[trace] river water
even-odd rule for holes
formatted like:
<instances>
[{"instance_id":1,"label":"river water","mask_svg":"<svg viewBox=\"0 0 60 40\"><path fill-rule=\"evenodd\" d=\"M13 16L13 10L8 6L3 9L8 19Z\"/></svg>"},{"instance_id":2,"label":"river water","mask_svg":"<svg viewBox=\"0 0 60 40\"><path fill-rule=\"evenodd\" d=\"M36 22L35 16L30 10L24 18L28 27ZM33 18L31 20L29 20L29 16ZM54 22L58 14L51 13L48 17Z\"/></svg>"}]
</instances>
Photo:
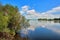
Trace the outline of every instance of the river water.
<instances>
[{"instance_id":1,"label":"river water","mask_svg":"<svg viewBox=\"0 0 60 40\"><path fill-rule=\"evenodd\" d=\"M21 34L25 37L28 37L29 39L30 40L60 40L60 21L45 21L39 20L41 21L35 20L30 20L29 23L30 23L30 27L26 28L23 32L24 34ZM24 32L24 31L25 31L26 32Z\"/></svg>"}]
</instances>

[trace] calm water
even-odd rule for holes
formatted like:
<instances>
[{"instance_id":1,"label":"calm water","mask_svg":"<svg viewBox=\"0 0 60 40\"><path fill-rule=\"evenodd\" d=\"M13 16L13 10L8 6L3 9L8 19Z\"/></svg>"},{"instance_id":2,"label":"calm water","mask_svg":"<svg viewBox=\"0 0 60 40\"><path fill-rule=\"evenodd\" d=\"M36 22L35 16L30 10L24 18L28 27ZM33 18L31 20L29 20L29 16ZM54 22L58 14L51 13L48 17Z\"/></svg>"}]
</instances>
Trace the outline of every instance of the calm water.
<instances>
[{"instance_id":1,"label":"calm water","mask_svg":"<svg viewBox=\"0 0 60 40\"><path fill-rule=\"evenodd\" d=\"M25 36L23 37L28 37L29 39L30 40L59 40L60 38L60 21L42 21L34 20L30 20L29 22L31 26L27 28L23 31L22 37Z\"/></svg>"}]
</instances>

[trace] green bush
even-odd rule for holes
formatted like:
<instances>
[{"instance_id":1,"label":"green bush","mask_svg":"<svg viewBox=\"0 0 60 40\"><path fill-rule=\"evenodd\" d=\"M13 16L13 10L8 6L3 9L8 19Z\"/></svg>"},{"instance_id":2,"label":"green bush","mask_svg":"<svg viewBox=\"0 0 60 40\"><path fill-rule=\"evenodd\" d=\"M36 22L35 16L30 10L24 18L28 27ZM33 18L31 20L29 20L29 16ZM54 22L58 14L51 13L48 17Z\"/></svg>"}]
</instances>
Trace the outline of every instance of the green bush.
<instances>
[{"instance_id":1,"label":"green bush","mask_svg":"<svg viewBox=\"0 0 60 40\"><path fill-rule=\"evenodd\" d=\"M16 33L18 31L22 28L20 27L24 27L23 26L24 25L25 25L24 28L25 27L29 26L29 24L27 20L25 19L26 18L21 15L20 14L18 8L16 6L8 5L10 4L2 5L0 3L0 32L6 32L13 35L13 37ZM22 24L23 24L23 25L20 25Z\"/></svg>"}]
</instances>

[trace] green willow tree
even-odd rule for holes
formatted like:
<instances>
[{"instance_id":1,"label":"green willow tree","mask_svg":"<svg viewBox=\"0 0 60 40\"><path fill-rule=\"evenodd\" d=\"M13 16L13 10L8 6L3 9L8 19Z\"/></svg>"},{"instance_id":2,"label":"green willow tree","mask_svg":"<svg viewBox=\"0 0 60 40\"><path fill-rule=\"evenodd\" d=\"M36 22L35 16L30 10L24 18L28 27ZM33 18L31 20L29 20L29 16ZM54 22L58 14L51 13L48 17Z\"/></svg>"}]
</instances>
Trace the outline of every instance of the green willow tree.
<instances>
[{"instance_id":1,"label":"green willow tree","mask_svg":"<svg viewBox=\"0 0 60 40\"><path fill-rule=\"evenodd\" d=\"M21 26L22 28L24 24L25 26L23 27L29 26L29 24L27 20L21 15L20 14L18 8L15 6L10 5L8 4L4 5L0 4L0 34L1 32L4 33L5 32L11 34L9 35L14 35L12 36L16 35L16 31L17 33L21 28Z\"/></svg>"}]
</instances>

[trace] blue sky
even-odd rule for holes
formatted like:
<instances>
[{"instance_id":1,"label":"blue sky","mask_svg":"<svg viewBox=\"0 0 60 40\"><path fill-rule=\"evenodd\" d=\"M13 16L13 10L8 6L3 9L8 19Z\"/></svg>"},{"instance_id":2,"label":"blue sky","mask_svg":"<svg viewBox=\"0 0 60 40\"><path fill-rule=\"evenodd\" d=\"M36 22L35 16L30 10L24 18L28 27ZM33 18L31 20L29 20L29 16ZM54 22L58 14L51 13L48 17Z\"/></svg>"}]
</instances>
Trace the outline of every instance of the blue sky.
<instances>
[{"instance_id":1,"label":"blue sky","mask_svg":"<svg viewBox=\"0 0 60 40\"><path fill-rule=\"evenodd\" d=\"M19 10L22 6L27 5L31 8L29 9L34 9L38 12L44 12L51 9L55 7L60 6L60 0L0 0L3 4L9 4L18 6L19 8Z\"/></svg>"},{"instance_id":2,"label":"blue sky","mask_svg":"<svg viewBox=\"0 0 60 40\"><path fill-rule=\"evenodd\" d=\"M14 6L17 6L19 8L20 11L22 11L22 8L26 8L23 10L30 9L28 10L28 13L32 14L33 16L30 15L30 16L27 16L30 17L30 18L33 17L33 18L38 18L38 17L41 17L42 18L46 16L47 17L50 18L50 15L52 17L52 13L55 13L53 14L54 17L57 17L58 15L54 15L54 14L60 14L60 0L0 0L0 1L4 6L5 4L10 4ZM24 12L21 12L22 14L26 14ZM43 16L42 14L44 14ZM48 15L47 15L48 12ZM38 15L36 16L36 15ZM29 8L28 7L29 7ZM42 15L42 16L41 15ZM47 16L46 15L47 15ZM60 15L59 15L60 16ZM37 17L38 16L38 17Z\"/></svg>"}]
</instances>

